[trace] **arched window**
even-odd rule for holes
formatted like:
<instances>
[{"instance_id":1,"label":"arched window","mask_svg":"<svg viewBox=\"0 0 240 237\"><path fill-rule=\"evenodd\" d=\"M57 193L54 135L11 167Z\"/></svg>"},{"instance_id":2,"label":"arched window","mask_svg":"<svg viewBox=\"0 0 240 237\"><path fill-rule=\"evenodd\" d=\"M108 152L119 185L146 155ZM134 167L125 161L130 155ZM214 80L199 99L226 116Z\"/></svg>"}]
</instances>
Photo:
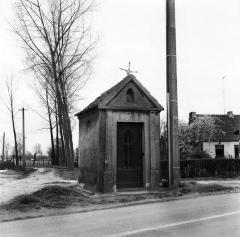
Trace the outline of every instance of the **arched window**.
<instances>
[{"instance_id":1,"label":"arched window","mask_svg":"<svg viewBox=\"0 0 240 237\"><path fill-rule=\"evenodd\" d=\"M129 130L127 130L124 135L124 154L125 158L124 163L125 168L131 168L132 166L132 159L133 153L132 155L133 147L133 135L131 131Z\"/></svg>"},{"instance_id":2,"label":"arched window","mask_svg":"<svg viewBox=\"0 0 240 237\"><path fill-rule=\"evenodd\" d=\"M128 89L126 95L127 96L126 99L127 97L127 102L134 102L134 93L132 89L130 89L132 88Z\"/></svg>"}]
</instances>

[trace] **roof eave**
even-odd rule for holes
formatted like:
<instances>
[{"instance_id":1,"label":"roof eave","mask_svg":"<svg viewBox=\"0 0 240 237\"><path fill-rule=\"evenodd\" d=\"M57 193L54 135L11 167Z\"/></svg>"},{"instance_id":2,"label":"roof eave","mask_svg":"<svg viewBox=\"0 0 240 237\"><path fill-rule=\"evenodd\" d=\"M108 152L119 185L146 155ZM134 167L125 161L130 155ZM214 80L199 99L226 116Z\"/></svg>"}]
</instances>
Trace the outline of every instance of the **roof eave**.
<instances>
[{"instance_id":1,"label":"roof eave","mask_svg":"<svg viewBox=\"0 0 240 237\"><path fill-rule=\"evenodd\" d=\"M98 111L98 105L93 107L92 108L87 110L83 110L78 113L77 113L73 116L77 116L78 118L83 116L87 116L88 114L96 111L97 109Z\"/></svg>"},{"instance_id":2,"label":"roof eave","mask_svg":"<svg viewBox=\"0 0 240 237\"><path fill-rule=\"evenodd\" d=\"M131 111L129 110L136 111L153 111L160 112L164 110L165 109L161 107L159 108L142 107L135 107L119 106L108 106L102 105L98 107L98 109L109 110L122 110Z\"/></svg>"}]
</instances>

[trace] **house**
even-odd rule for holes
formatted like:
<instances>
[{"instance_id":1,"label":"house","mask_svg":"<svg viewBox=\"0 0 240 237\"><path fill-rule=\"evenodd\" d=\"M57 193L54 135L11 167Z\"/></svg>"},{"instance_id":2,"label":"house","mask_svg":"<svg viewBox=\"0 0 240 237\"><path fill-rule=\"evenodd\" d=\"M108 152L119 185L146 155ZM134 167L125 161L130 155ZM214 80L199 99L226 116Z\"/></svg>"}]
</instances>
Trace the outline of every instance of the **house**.
<instances>
[{"instance_id":1,"label":"house","mask_svg":"<svg viewBox=\"0 0 240 237\"><path fill-rule=\"evenodd\" d=\"M153 189L159 186L160 172L159 130L160 112L164 109L157 101L143 86L133 75L129 75L101 95L84 109L76 115L79 121L79 157L80 181L86 184L95 186L98 191L103 192L111 192L126 188L140 188Z\"/></svg>"},{"instance_id":2,"label":"house","mask_svg":"<svg viewBox=\"0 0 240 237\"><path fill-rule=\"evenodd\" d=\"M220 157L231 158L239 158L239 135L236 135L236 131L239 130L240 126L240 115L234 115L232 111L227 112L227 114L221 115L208 115L216 118L216 123L220 128L222 131L222 135L217 137L212 141L211 142L205 141L203 141L202 147L204 151L205 151L210 154L212 158ZM189 122L190 122L194 121L197 117L205 116L202 114L196 114L196 112L192 112L190 113L189 114Z\"/></svg>"}]
</instances>

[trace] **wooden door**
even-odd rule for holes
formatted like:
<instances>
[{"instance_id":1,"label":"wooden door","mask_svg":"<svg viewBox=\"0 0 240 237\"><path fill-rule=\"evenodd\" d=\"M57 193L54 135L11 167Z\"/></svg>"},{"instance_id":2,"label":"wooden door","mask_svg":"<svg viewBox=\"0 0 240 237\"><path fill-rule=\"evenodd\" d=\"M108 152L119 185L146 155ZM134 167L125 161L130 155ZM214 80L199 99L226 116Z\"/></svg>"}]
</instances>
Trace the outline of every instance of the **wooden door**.
<instances>
[{"instance_id":1,"label":"wooden door","mask_svg":"<svg viewBox=\"0 0 240 237\"><path fill-rule=\"evenodd\" d=\"M141 123L118 123L117 128L117 188L134 188L143 187L143 162L142 141L142 127L143 127Z\"/></svg>"}]
</instances>

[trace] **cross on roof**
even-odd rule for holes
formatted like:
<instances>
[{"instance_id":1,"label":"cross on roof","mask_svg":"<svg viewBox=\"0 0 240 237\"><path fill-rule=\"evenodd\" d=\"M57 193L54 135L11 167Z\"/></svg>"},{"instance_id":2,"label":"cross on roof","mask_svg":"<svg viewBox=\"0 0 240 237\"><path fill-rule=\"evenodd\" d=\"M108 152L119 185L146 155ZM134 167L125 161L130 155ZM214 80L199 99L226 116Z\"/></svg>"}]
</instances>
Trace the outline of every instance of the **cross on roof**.
<instances>
[{"instance_id":1,"label":"cross on roof","mask_svg":"<svg viewBox=\"0 0 240 237\"><path fill-rule=\"evenodd\" d=\"M128 75L134 73L139 73L136 71L132 71L130 68L131 64L129 60L129 64L128 69L119 68L122 70L126 72L127 74Z\"/></svg>"}]
</instances>

